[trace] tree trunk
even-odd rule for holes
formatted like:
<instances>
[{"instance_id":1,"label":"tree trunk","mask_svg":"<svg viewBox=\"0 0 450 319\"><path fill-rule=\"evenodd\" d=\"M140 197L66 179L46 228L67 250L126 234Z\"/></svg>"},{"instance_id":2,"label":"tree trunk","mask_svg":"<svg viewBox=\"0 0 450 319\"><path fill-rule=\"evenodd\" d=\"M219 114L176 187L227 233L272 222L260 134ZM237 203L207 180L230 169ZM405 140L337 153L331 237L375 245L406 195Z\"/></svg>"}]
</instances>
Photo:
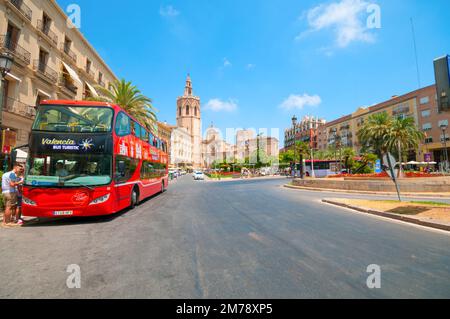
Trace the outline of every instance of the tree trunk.
<instances>
[{"instance_id":1,"label":"tree trunk","mask_svg":"<svg viewBox=\"0 0 450 319\"><path fill-rule=\"evenodd\" d=\"M399 156L399 160L400 164L399 165L398 178L402 178L404 177L403 174L402 157L402 154L401 143L402 142L398 141L397 144Z\"/></svg>"}]
</instances>

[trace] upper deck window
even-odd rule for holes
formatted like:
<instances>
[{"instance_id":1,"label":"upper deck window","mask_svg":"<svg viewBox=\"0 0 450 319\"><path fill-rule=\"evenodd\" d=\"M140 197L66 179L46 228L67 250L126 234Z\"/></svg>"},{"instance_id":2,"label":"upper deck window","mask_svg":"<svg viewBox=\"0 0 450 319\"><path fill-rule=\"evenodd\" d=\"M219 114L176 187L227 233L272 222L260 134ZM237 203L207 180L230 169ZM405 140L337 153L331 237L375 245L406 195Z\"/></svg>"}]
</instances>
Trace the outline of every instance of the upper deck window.
<instances>
[{"instance_id":1,"label":"upper deck window","mask_svg":"<svg viewBox=\"0 0 450 319\"><path fill-rule=\"evenodd\" d=\"M111 108L105 107L92 107L53 105L40 105L38 111L35 121L33 125L33 130L38 131L60 132L89 133L93 133L110 132L112 127L113 111Z\"/></svg>"}]
</instances>

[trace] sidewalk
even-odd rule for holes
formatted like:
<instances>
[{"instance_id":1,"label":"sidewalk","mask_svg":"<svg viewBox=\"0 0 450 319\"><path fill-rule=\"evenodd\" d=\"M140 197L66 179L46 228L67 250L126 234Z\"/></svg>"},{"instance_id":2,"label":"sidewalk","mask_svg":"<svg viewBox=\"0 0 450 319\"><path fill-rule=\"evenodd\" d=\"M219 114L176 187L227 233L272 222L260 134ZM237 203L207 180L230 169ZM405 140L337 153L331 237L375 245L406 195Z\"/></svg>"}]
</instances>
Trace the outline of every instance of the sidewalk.
<instances>
[{"instance_id":1,"label":"sidewalk","mask_svg":"<svg viewBox=\"0 0 450 319\"><path fill-rule=\"evenodd\" d=\"M378 195L385 196L397 196L397 192L383 192L365 191L343 190L331 189L319 188L315 188L299 186L295 186L287 183L284 187L292 189L311 191L339 193L352 194ZM401 192L401 197L414 197L435 198L439 199L444 198L450 198L450 192L442 193L405 193Z\"/></svg>"},{"instance_id":2,"label":"sidewalk","mask_svg":"<svg viewBox=\"0 0 450 319\"><path fill-rule=\"evenodd\" d=\"M374 209L355 204L348 204L345 199L323 199L322 202L333 205L354 210L355 211L368 214L396 220L404 222L418 225L432 228L442 230L450 232L450 223L448 220L448 218L444 220L439 220L433 217L418 213L416 214L409 214L406 216L403 214L395 213L387 211L383 211L379 209ZM448 211L450 208L443 208L443 210ZM433 209L430 207L426 207L431 211Z\"/></svg>"}]
</instances>

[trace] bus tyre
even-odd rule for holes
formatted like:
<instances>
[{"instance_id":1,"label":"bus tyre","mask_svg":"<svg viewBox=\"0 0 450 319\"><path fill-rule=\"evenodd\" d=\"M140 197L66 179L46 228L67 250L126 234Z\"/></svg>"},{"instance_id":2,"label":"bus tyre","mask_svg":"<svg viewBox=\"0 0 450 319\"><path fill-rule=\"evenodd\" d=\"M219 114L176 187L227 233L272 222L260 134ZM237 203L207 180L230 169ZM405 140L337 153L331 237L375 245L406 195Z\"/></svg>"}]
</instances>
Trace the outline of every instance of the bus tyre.
<instances>
[{"instance_id":1,"label":"bus tyre","mask_svg":"<svg viewBox=\"0 0 450 319\"><path fill-rule=\"evenodd\" d=\"M139 201L139 195L138 191L135 186L135 188L133 188L131 195L131 203L130 207L133 209L134 208L138 205Z\"/></svg>"}]
</instances>

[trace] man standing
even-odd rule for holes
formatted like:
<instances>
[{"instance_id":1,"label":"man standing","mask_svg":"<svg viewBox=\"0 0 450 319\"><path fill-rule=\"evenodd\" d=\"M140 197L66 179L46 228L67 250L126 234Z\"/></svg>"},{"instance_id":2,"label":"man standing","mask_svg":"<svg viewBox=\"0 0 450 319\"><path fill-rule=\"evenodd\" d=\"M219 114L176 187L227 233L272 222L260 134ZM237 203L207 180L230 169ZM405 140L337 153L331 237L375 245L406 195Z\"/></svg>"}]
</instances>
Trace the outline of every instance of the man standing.
<instances>
[{"instance_id":1,"label":"man standing","mask_svg":"<svg viewBox=\"0 0 450 319\"><path fill-rule=\"evenodd\" d=\"M17 224L12 223L11 218L15 215L15 211L17 207L17 191L16 187L22 185L23 181L18 179L17 174L21 171L22 167L20 164L15 164L13 170L2 175L2 193L4 201L5 209L4 217L2 227L16 226Z\"/></svg>"}]
</instances>

